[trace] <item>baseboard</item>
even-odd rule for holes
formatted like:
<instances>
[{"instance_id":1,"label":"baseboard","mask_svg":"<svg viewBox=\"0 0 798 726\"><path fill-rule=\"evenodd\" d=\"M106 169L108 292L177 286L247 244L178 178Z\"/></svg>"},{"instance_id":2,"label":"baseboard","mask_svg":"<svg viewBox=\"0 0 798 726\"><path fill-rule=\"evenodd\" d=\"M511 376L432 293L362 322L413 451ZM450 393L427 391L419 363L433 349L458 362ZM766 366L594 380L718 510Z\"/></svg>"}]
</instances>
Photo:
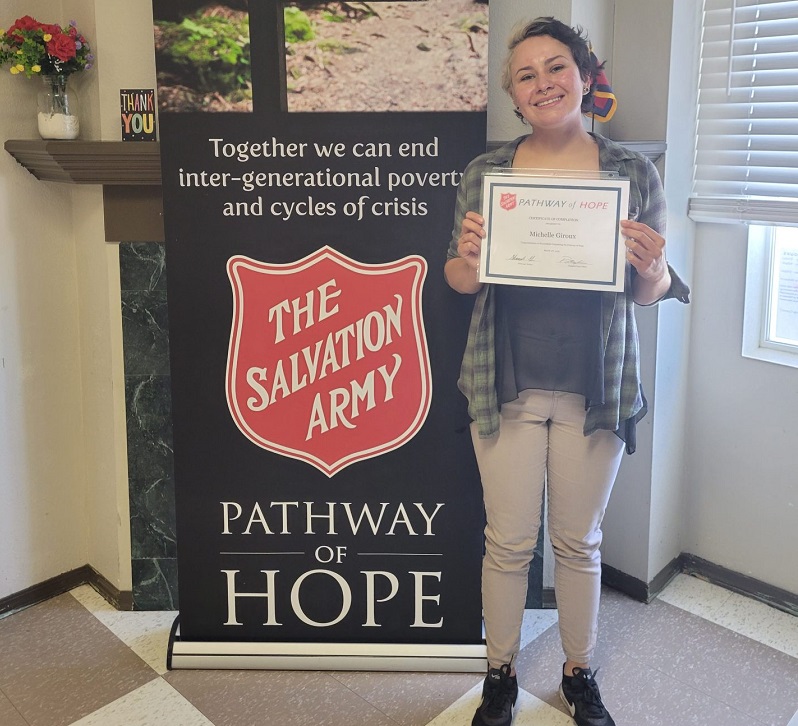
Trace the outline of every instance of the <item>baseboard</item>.
<instances>
[{"instance_id":1,"label":"baseboard","mask_svg":"<svg viewBox=\"0 0 798 726\"><path fill-rule=\"evenodd\" d=\"M746 575L728 569L691 554L683 553L681 557L681 571L687 574L693 575L737 593L753 598L792 615L798 616L798 594L768 584Z\"/></svg>"},{"instance_id":2,"label":"baseboard","mask_svg":"<svg viewBox=\"0 0 798 726\"><path fill-rule=\"evenodd\" d=\"M118 610L133 610L133 604L132 591L121 591L110 583L107 579L91 566L87 564L79 568L66 572L13 594L0 599L0 618L69 591L83 584L89 584L96 590L111 604Z\"/></svg>"},{"instance_id":3,"label":"baseboard","mask_svg":"<svg viewBox=\"0 0 798 726\"><path fill-rule=\"evenodd\" d=\"M602 583L641 602L649 603L660 593L675 576L681 573L692 575L719 586L765 603L773 607L793 615L798 615L798 595L720 566L688 553L682 553L665 567L648 583L633 577L606 564L602 564Z\"/></svg>"},{"instance_id":4,"label":"baseboard","mask_svg":"<svg viewBox=\"0 0 798 726\"><path fill-rule=\"evenodd\" d=\"M649 603L659 594L672 579L681 572L681 557L677 557L658 573L650 583L645 582L602 563L602 583L631 597L641 602Z\"/></svg>"}]
</instances>

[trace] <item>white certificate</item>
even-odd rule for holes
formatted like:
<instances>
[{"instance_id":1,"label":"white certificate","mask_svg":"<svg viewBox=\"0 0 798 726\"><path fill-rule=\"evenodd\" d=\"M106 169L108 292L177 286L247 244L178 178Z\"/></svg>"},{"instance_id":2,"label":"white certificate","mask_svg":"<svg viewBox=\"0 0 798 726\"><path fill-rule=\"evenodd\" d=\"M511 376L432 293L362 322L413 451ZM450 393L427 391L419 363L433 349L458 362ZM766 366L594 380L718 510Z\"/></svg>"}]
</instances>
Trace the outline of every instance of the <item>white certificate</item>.
<instances>
[{"instance_id":1,"label":"white certificate","mask_svg":"<svg viewBox=\"0 0 798 726\"><path fill-rule=\"evenodd\" d=\"M620 292L624 290L625 248L620 222L628 217L629 180L618 178L583 178L549 177L497 173L485 175L483 185L483 213L487 237L482 241L479 274L479 282Z\"/></svg>"}]
</instances>

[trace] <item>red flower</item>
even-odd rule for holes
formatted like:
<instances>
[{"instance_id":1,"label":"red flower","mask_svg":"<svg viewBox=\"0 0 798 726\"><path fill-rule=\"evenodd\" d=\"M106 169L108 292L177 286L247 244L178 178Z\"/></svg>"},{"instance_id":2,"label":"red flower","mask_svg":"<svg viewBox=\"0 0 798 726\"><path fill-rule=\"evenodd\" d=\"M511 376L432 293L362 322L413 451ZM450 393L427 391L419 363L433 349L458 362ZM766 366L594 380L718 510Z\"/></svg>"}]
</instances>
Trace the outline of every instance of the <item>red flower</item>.
<instances>
[{"instance_id":1,"label":"red flower","mask_svg":"<svg viewBox=\"0 0 798 726\"><path fill-rule=\"evenodd\" d=\"M41 23L40 23L30 16L26 15L16 21L9 30L9 32L16 30L35 30L41 27Z\"/></svg>"},{"instance_id":2,"label":"red flower","mask_svg":"<svg viewBox=\"0 0 798 726\"><path fill-rule=\"evenodd\" d=\"M78 32L76 27L72 26L70 26L68 30L68 33L70 37L75 38L78 36Z\"/></svg>"},{"instance_id":3,"label":"red flower","mask_svg":"<svg viewBox=\"0 0 798 726\"><path fill-rule=\"evenodd\" d=\"M49 34L55 36L63 32L60 26L56 24L41 24L40 28L44 34Z\"/></svg>"},{"instance_id":4,"label":"red flower","mask_svg":"<svg viewBox=\"0 0 798 726\"><path fill-rule=\"evenodd\" d=\"M17 31L29 31L36 30L42 27L43 25L28 15L16 20L14 24L7 30L7 34L9 37L14 36L14 38L17 42L21 43L24 39L22 35L17 33Z\"/></svg>"},{"instance_id":5,"label":"red flower","mask_svg":"<svg viewBox=\"0 0 798 726\"><path fill-rule=\"evenodd\" d=\"M56 35L53 35L52 39L46 43L46 47L48 54L64 62L76 57L76 47L75 40L66 34L60 32Z\"/></svg>"}]
</instances>

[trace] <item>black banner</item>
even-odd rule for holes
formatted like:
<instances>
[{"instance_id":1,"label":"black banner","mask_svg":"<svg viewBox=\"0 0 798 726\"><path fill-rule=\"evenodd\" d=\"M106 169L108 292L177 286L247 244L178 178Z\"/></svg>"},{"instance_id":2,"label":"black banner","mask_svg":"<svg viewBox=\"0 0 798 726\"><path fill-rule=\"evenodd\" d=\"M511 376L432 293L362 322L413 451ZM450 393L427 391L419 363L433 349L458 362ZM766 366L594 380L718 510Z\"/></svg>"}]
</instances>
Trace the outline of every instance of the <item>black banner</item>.
<instances>
[{"instance_id":1,"label":"black banner","mask_svg":"<svg viewBox=\"0 0 798 726\"><path fill-rule=\"evenodd\" d=\"M468 430L465 400L456 387L472 300L452 292L442 279L457 183L467 162L484 148L485 114L472 112L288 113L268 80L253 73L254 113L160 113L168 270L181 639L206 642L481 644L480 560L482 554L482 497ZM253 64L270 53L255 48L282 39L264 10L249 9Z\"/></svg>"}]
</instances>

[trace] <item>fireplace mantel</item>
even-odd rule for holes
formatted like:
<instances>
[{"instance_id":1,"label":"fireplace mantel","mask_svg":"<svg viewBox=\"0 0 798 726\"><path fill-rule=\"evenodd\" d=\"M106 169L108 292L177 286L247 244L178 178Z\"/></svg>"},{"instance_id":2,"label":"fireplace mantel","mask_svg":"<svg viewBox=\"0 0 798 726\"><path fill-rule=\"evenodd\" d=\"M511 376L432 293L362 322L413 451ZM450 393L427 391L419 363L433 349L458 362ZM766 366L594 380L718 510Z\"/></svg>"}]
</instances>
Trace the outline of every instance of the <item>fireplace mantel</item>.
<instances>
[{"instance_id":1,"label":"fireplace mantel","mask_svg":"<svg viewBox=\"0 0 798 726\"><path fill-rule=\"evenodd\" d=\"M139 241L162 242L164 238L163 225L163 206L161 184L160 143L154 142L86 141L7 140L4 145L5 150L39 180L52 182L102 185L105 217L105 236L107 241Z\"/></svg>"}]
</instances>

